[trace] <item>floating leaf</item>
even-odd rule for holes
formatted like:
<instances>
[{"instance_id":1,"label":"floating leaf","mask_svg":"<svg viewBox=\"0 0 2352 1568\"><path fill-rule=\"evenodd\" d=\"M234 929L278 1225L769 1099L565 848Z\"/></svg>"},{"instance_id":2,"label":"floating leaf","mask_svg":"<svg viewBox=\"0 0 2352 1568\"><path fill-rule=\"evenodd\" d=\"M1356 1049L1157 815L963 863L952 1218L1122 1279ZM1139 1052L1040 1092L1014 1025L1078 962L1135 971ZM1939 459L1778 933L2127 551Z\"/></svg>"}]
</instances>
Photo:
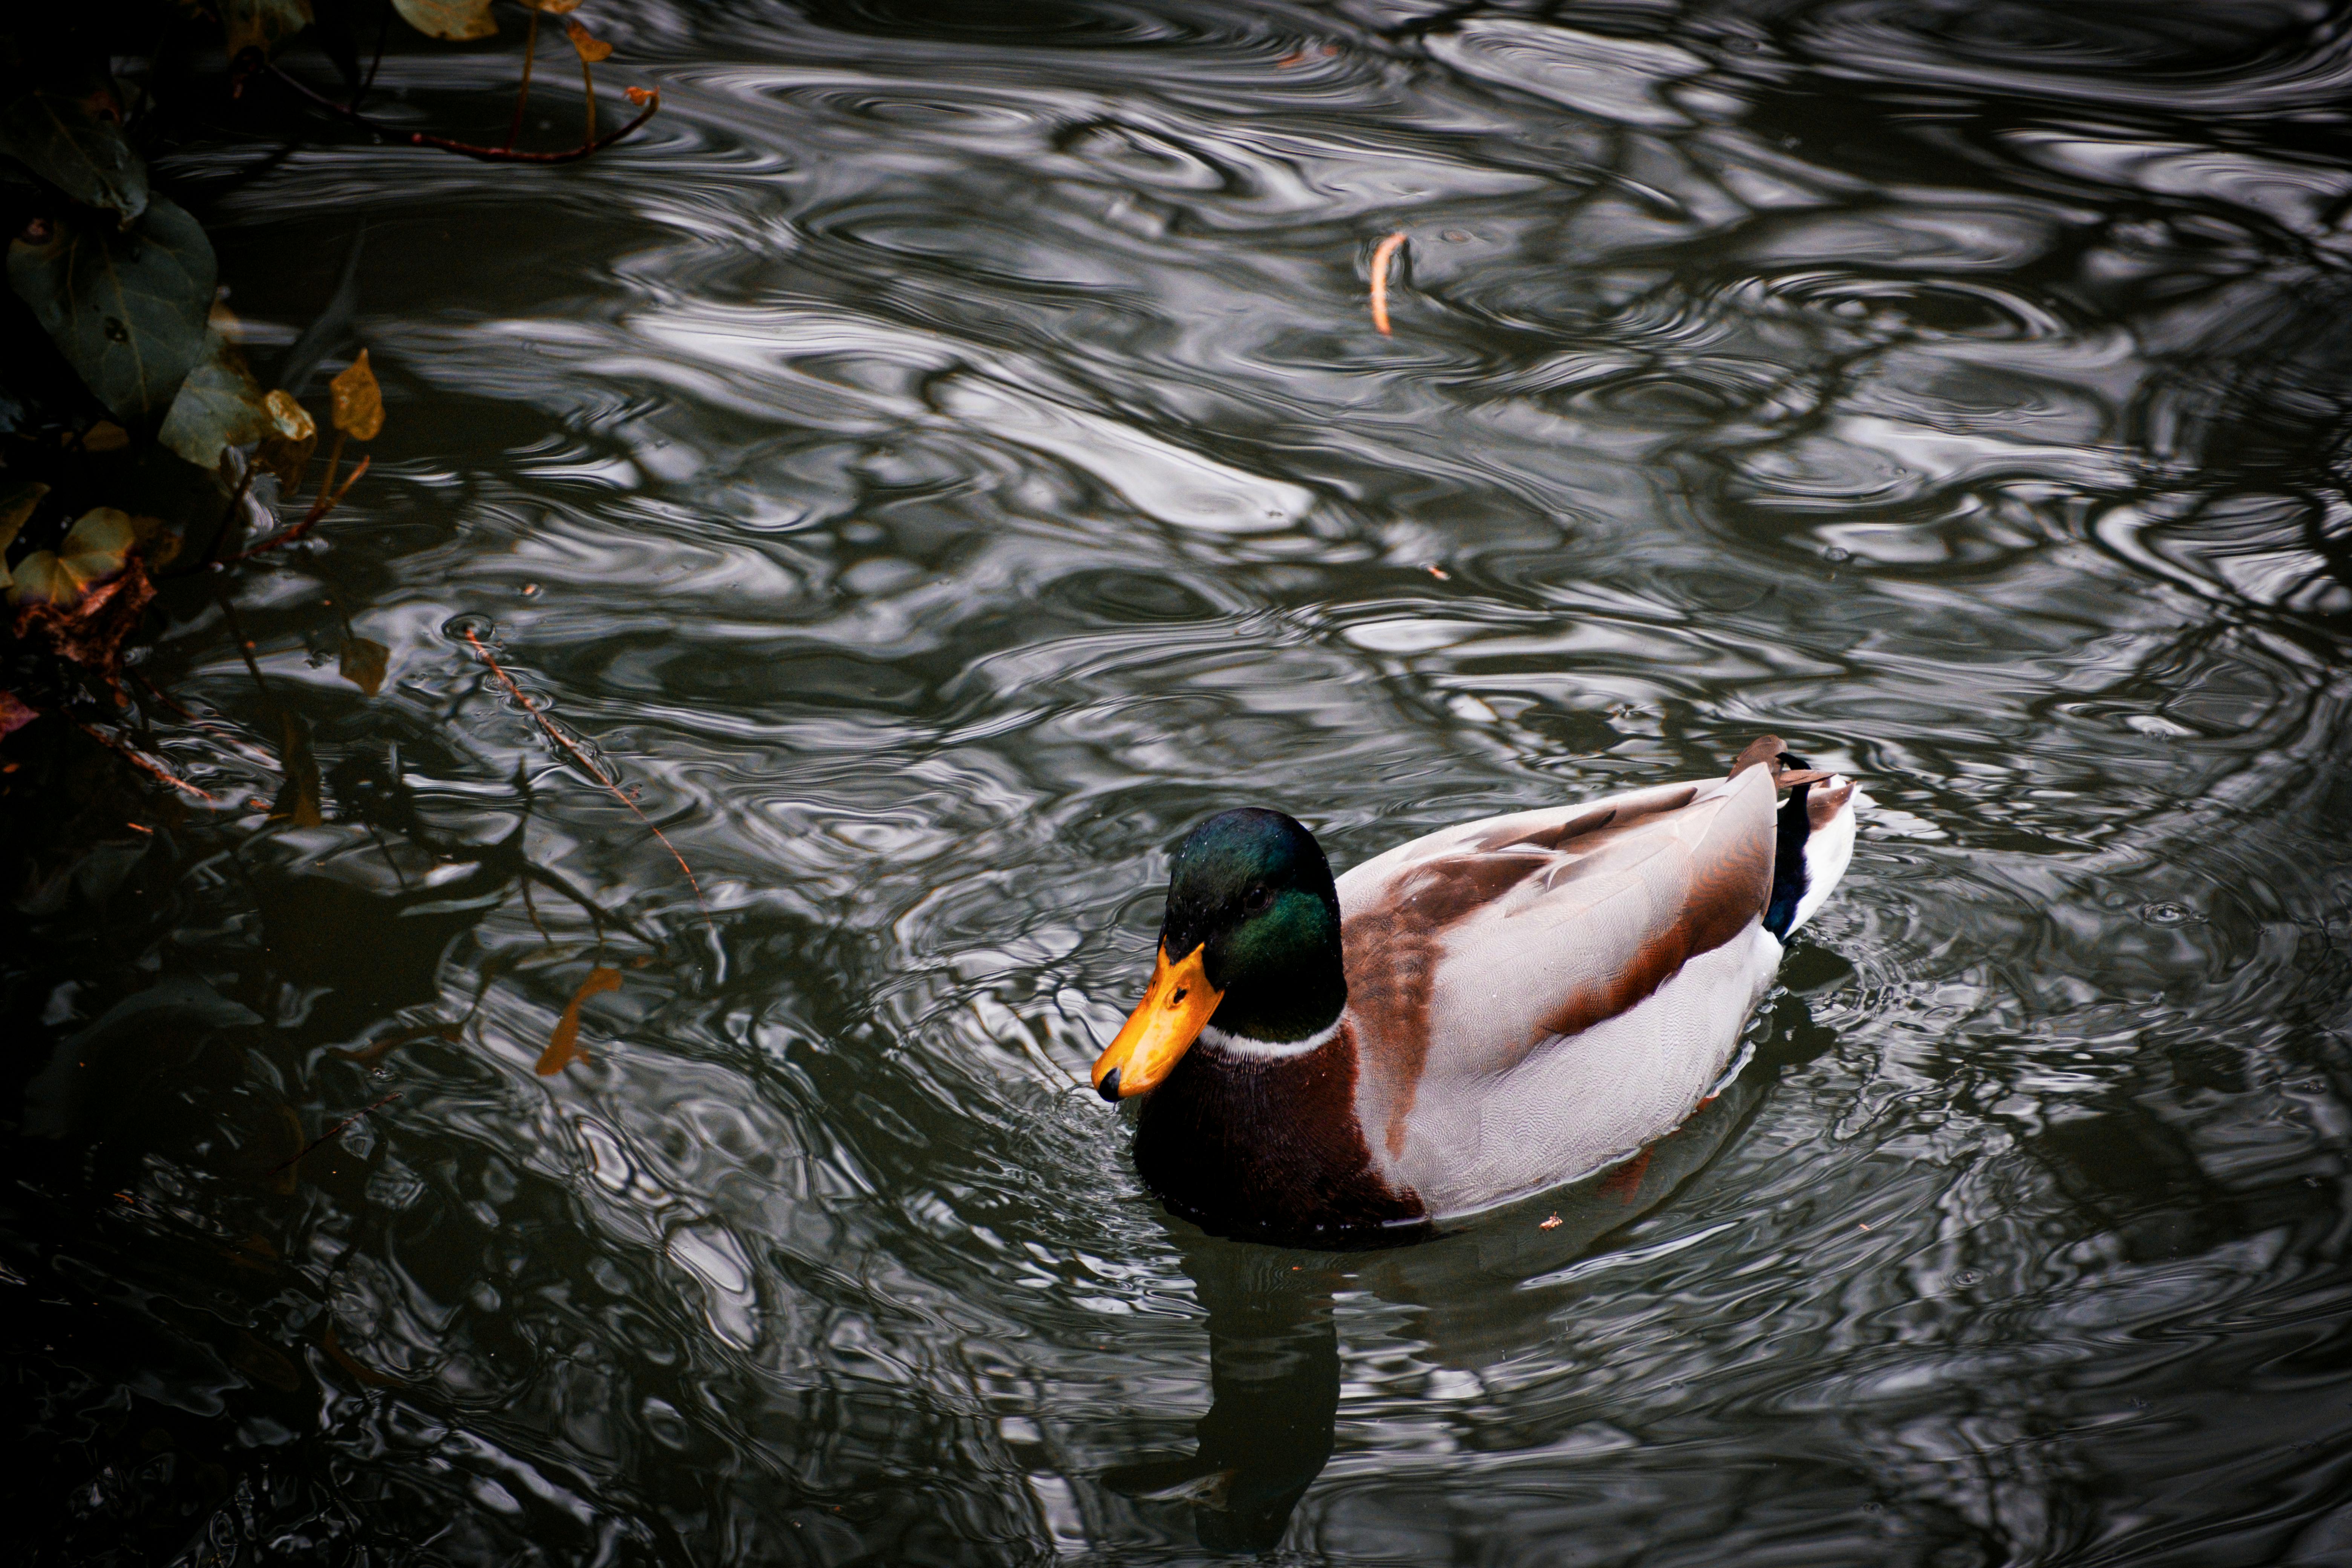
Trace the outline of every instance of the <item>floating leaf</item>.
<instances>
[{"instance_id":1,"label":"floating leaf","mask_svg":"<svg viewBox=\"0 0 2352 1568\"><path fill-rule=\"evenodd\" d=\"M5 551L49 489L46 484L33 483L0 484L0 590L12 586L13 580L5 562Z\"/></svg>"},{"instance_id":2,"label":"floating leaf","mask_svg":"<svg viewBox=\"0 0 2352 1568\"><path fill-rule=\"evenodd\" d=\"M270 411L240 352L215 330L208 331L208 353L190 372L171 405L159 435L163 444L192 464L207 470L219 465L225 448L260 440L270 428Z\"/></svg>"},{"instance_id":3,"label":"floating leaf","mask_svg":"<svg viewBox=\"0 0 2352 1568\"><path fill-rule=\"evenodd\" d=\"M599 63L609 58L613 51L613 46L608 42L597 39L582 25L574 21L566 24L566 35L579 57L586 64Z\"/></svg>"},{"instance_id":4,"label":"floating leaf","mask_svg":"<svg viewBox=\"0 0 2352 1568\"><path fill-rule=\"evenodd\" d=\"M155 516L133 514L130 519L138 551L151 567L160 569L176 558L184 542L183 535L163 519Z\"/></svg>"},{"instance_id":5,"label":"floating leaf","mask_svg":"<svg viewBox=\"0 0 2352 1568\"><path fill-rule=\"evenodd\" d=\"M568 15L577 9L583 0L520 0L522 5L546 15Z\"/></svg>"},{"instance_id":6,"label":"floating leaf","mask_svg":"<svg viewBox=\"0 0 2352 1568\"><path fill-rule=\"evenodd\" d=\"M25 595L13 628L18 639L46 647L58 657L84 666L110 680L119 670L122 647L140 624L156 592L140 562L134 557L119 575L82 594L78 603L57 604L38 595ZM55 577L64 574L57 557L46 552L18 565L19 588L35 559L47 558L43 570ZM11 589L11 599L20 596Z\"/></svg>"},{"instance_id":7,"label":"floating leaf","mask_svg":"<svg viewBox=\"0 0 2352 1568\"><path fill-rule=\"evenodd\" d=\"M121 231L87 215L73 215L57 224L45 240L16 240L8 249L9 282L100 401L118 418L131 422L167 406L184 377L207 352L207 317L216 276L215 258L200 224L165 197L153 196L138 223Z\"/></svg>"},{"instance_id":8,"label":"floating leaf","mask_svg":"<svg viewBox=\"0 0 2352 1568\"><path fill-rule=\"evenodd\" d=\"M0 692L0 738L9 734L29 723L38 717L38 712L10 693Z\"/></svg>"},{"instance_id":9,"label":"floating leaf","mask_svg":"<svg viewBox=\"0 0 2352 1568\"><path fill-rule=\"evenodd\" d=\"M368 352L362 348L354 362L331 381L333 427L359 441L372 440L383 427L383 413L379 387L369 363Z\"/></svg>"},{"instance_id":10,"label":"floating leaf","mask_svg":"<svg viewBox=\"0 0 2352 1568\"><path fill-rule=\"evenodd\" d=\"M282 763L288 778L270 811L271 818L289 820L297 827L316 827L323 825L320 775L308 724L291 711L280 710L283 740Z\"/></svg>"},{"instance_id":11,"label":"floating leaf","mask_svg":"<svg viewBox=\"0 0 2352 1568\"><path fill-rule=\"evenodd\" d=\"M217 0L219 13L225 30L226 53L232 61L247 48L258 47L265 54L274 52L280 44L299 33L314 20L310 0Z\"/></svg>"},{"instance_id":12,"label":"floating leaf","mask_svg":"<svg viewBox=\"0 0 2352 1568\"><path fill-rule=\"evenodd\" d=\"M136 220L149 205L149 187L145 164L122 134L121 112L110 91L101 88L79 95L54 90L37 90L17 98L0 112L0 149L78 203L115 212L121 225Z\"/></svg>"},{"instance_id":13,"label":"floating leaf","mask_svg":"<svg viewBox=\"0 0 2352 1568\"><path fill-rule=\"evenodd\" d=\"M282 390L272 390L264 401L269 423L254 457L257 464L278 478L282 494L290 498L299 489L317 440L317 426L310 414L291 396Z\"/></svg>"},{"instance_id":14,"label":"floating leaf","mask_svg":"<svg viewBox=\"0 0 2352 1568\"><path fill-rule=\"evenodd\" d=\"M582 1008L587 1000L598 994L617 990L623 980L619 970L601 965L593 968L567 1005L546 1047L538 1060L534 1070L541 1076L553 1076L582 1056L577 1044Z\"/></svg>"},{"instance_id":15,"label":"floating leaf","mask_svg":"<svg viewBox=\"0 0 2352 1568\"><path fill-rule=\"evenodd\" d=\"M37 551L20 563L6 595L9 604L34 603L67 607L79 602L88 587L109 581L122 572L137 536L128 515L114 509L100 508L88 512L75 523L58 552Z\"/></svg>"},{"instance_id":16,"label":"floating leaf","mask_svg":"<svg viewBox=\"0 0 2352 1568\"><path fill-rule=\"evenodd\" d=\"M385 645L365 638L347 637L340 647L339 673L372 698L379 692L387 673L389 650Z\"/></svg>"},{"instance_id":17,"label":"floating leaf","mask_svg":"<svg viewBox=\"0 0 2352 1568\"><path fill-rule=\"evenodd\" d=\"M10 605L26 603L44 604L78 600L79 592L53 551L37 551L16 563L5 597Z\"/></svg>"},{"instance_id":18,"label":"floating leaf","mask_svg":"<svg viewBox=\"0 0 2352 1568\"><path fill-rule=\"evenodd\" d=\"M491 0L393 0L394 7L405 21L428 36L450 41L465 41L495 36L499 28L490 16Z\"/></svg>"}]
</instances>

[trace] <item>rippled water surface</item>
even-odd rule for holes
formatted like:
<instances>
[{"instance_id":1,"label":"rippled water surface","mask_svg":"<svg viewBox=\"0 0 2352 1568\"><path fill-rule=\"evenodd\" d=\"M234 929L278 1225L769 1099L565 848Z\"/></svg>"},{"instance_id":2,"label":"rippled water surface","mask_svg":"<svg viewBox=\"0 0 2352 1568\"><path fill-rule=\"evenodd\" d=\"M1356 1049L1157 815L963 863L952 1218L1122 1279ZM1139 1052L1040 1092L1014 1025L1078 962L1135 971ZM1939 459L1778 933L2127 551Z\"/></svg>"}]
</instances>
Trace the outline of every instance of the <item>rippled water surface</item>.
<instances>
[{"instance_id":1,"label":"rippled water surface","mask_svg":"<svg viewBox=\"0 0 2352 1568\"><path fill-rule=\"evenodd\" d=\"M2346 637L2352 634L2352 13L2339 4L1756 0L1541 5L835 3L600 6L619 79L659 85L665 109L640 137L566 170L481 167L322 131L278 162L243 140L176 160L261 358L320 313L345 268L391 412L373 471L323 539L241 570L234 612L191 595L143 668L197 719L160 741L173 767L231 802L277 795L283 708L309 725L329 784L325 826L159 815L21 893L4 1292L21 1427L15 1513L33 1563L1179 1563L1240 1549L1340 1563L2352 1563L2352 1297L2346 1150L2352 1053ZM1172 840L1201 814L1246 801L1293 811L1347 864L1446 822L1722 766L1762 731L1864 780L1876 801L1845 887L1793 952L1739 1084L1640 1172L1387 1254L1303 1255L1203 1238L1155 1205L1083 1070L1144 979ZM491 134L513 39L493 50L391 52L385 115ZM336 677L339 616L393 650L378 699ZM596 963L620 980L579 1007L582 1063L533 1068ZM1371 247L1400 230L1391 338L1367 314ZM551 745L482 654L582 747ZM699 882L593 778L615 775Z\"/></svg>"}]
</instances>

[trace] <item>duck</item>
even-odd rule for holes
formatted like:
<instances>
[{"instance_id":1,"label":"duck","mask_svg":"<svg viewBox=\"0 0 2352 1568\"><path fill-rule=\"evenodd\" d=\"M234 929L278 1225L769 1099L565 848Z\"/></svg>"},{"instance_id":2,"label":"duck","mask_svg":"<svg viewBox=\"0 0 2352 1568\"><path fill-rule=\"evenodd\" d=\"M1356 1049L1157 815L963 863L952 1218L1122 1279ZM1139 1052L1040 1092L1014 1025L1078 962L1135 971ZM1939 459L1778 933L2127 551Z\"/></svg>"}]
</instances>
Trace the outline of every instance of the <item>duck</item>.
<instances>
[{"instance_id":1,"label":"duck","mask_svg":"<svg viewBox=\"0 0 2352 1568\"><path fill-rule=\"evenodd\" d=\"M1138 1174L1170 1211L1215 1235L1340 1248L1402 1242L1635 1158L1712 1099L1734 1070L1747 1021L1771 986L1790 938L1821 909L1851 864L1863 795L1851 778L1809 765L1772 734L1748 744L1726 776L1659 784L1455 825L1394 847L1335 879L1315 835L1288 814L1257 806L1219 812L1194 826L1174 852L1154 968L1142 999L1093 1065L1091 1083L1107 1101L1138 1100L1132 1147Z\"/></svg>"}]
</instances>

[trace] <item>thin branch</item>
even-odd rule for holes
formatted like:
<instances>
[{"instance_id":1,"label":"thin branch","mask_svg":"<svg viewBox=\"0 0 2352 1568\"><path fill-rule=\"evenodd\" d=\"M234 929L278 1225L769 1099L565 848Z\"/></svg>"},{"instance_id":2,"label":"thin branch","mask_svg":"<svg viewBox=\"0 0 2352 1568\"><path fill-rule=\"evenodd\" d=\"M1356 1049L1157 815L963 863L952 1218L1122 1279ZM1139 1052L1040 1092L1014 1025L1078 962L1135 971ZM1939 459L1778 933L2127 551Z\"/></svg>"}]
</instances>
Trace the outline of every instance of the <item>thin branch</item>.
<instances>
[{"instance_id":1,"label":"thin branch","mask_svg":"<svg viewBox=\"0 0 2352 1568\"><path fill-rule=\"evenodd\" d=\"M540 17L540 11L534 5L530 12L521 78L505 149L511 153L520 135L529 92L536 53Z\"/></svg>"},{"instance_id":2,"label":"thin branch","mask_svg":"<svg viewBox=\"0 0 2352 1568\"><path fill-rule=\"evenodd\" d=\"M236 488L205 550L202 564L213 563L222 545L230 538L230 531L248 494L257 470L257 465L248 460Z\"/></svg>"},{"instance_id":3,"label":"thin branch","mask_svg":"<svg viewBox=\"0 0 2352 1568\"><path fill-rule=\"evenodd\" d=\"M648 92L645 108L625 124L604 136L564 151L551 153L529 152L469 143L415 132L392 129L319 93L272 63L266 68L283 83L317 106L364 128L388 141L414 146L436 148L486 162L561 164L583 159L626 137L648 121L660 108L658 90Z\"/></svg>"},{"instance_id":4,"label":"thin branch","mask_svg":"<svg viewBox=\"0 0 2352 1568\"><path fill-rule=\"evenodd\" d=\"M265 1174L263 1180L268 1180L296 1165L309 1154L376 1110L403 1097L403 1091L391 1091L368 1106L346 1118L312 1141L295 1155L277 1165Z\"/></svg>"},{"instance_id":5,"label":"thin branch","mask_svg":"<svg viewBox=\"0 0 2352 1568\"><path fill-rule=\"evenodd\" d=\"M577 744L552 724L497 661L474 630L468 627L464 635L475 652L516 700L534 719L545 733L646 827L672 856L690 885L708 928L716 930L695 873L673 843L644 812Z\"/></svg>"},{"instance_id":6,"label":"thin branch","mask_svg":"<svg viewBox=\"0 0 2352 1568\"><path fill-rule=\"evenodd\" d=\"M174 788L193 795L211 805L220 805L217 797L177 777L143 754L109 737L94 727L79 720L74 720L77 726L94 740L121 755L148 773Z\"/></svg>"},{"instance_id":7,"label":"thin branch","mask_svg":"<svg viewBox=\"0 0 2352 1568\"><path fill-rule=\"evenodd\" d=\"M304 536L339 503L367 470L372 462L372 457L363 457L340 487L331 492L323 489L302 519L291 527L227 559L223 564L232 564L299 540Z\"/></svg>"}]
</instances>

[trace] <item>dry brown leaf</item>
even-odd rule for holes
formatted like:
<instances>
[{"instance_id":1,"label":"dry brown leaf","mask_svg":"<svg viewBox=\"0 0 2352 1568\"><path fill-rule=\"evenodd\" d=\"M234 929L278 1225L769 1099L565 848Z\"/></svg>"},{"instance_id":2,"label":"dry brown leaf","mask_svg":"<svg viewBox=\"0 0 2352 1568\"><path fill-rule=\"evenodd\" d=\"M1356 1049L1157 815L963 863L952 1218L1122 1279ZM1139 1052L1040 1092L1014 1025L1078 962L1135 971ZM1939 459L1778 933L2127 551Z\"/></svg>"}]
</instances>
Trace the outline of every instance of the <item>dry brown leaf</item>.
<instances>
[{"instance_id":1,"label":"dry brown leaf","mask_svg":"<svg viewBox=\"0 0 2352 1568\"><path fill-rule=\"evenodd\" d=\"M583 1055L577 1047L581 1011L585 1002L595 995L619 989L623 977L617 969L601 965L593 968L566 1007L534 1069L540 1076L553 1076Z\"/></svg>"},{"instance_id":2,"label":"dry brown leaf","mask_svg":"<svg viewBox=\"0 0 2352 1568\"><path fill-rule=\"evenodd\" d=\"M490 16L491 0L391 0L394 7L405 21L428 36L450 41L466 41L495 36L499 28Z\"/></svg>"},{"instance_id":3,"label":"dry brown leaf","mask_svg":"<svg viewBox=\"0 0 2352 1568\"><path fill-rule=\"evenodd\" d=\"M122 646L135 629L156 592L142 563L133 557L123 573L86 593L69 605L31 601L19 605L14 627L16 637L43 644L59 656L89 668L110 681L119 674ZM17 566L20 586L30 560Z\"/></svg>"},{"instance_id":4,"label":"dry brown leaf","mask_svg":"<svg viewBox=\"0 0 2352 1568\"><path fill-rule=\"evenodd\" d=\"M527 7L547 15L562 16L570 14L577 9L583 0L520 0Z\"/></svg>"},{"instance_id":5,"label":"dry brown leaf","mask_svg":"<svg viewBox=\"0 0 2352 1568\"><path fill-rule=\"evenodd\" d=\"M378 694L386 675L389 651L386 646L370 639L352 637L344 638L340 649L339 668L341 676L361 689L370 698Z\"/></svg>"},{"instance_id":6,"label":"dry brown leaf","mask_svg":"<svg viewBox=\"0 0 2352 1568\"><path fill-rule=\"evenodd\" d=\"M317 827L323 825L320 773L306 726L290 711L281 710L284 747L283 763L288 779L274 813L282 812L296 827Z\"/></svg>"},{"instance_id":7,"label":"dry brown leaf","mask_svg":"<svg viewBox=\"0 0 2352 1568\"><path fill-rule=\"evenodd\" d=\"M368 353L363 347L353 363L331 380L333 427L356 440L371 440L380 432L384 418L380 389L370 365Z\"/></svg>"},{"instance_id":8,"label":"dry brown leaf","mask_svg":"<svg viewBox=\"0 0 2352 1568\"><path fill-rule=\"evenodd\" d=\"M597 39L582 25L574 21L566 24L566 35L581 59L587 64L599 63L609 58L613 51L613 46L608 42Z\"/></svg>"},{"instance_id":9,"label":"dry brown leaf","mask_svg":"<svg viewBox=\"0 0 2352 1568\"><path fill-rule=\"evenodd\" d=\"M100 421L90 427L83 436L81 445L83 451L92 453L106 453L122 449L129 445L129 434L120 426L109 421Z\"/></svg>"},{"instance_id":10,"label":"dry brown leaf","mask_svg":"<svg viewBox=\"0 0 2352 1568\"><path fill-rule=\"evenodd\" d=\"M299 489L308 462L315 447L318 428L312 417L291 395L281 390L272 390L264 401L271 426L257 447L254 460L260 468L277 477L282 495L290 499Z\"/></svg>"}]
</instances>

